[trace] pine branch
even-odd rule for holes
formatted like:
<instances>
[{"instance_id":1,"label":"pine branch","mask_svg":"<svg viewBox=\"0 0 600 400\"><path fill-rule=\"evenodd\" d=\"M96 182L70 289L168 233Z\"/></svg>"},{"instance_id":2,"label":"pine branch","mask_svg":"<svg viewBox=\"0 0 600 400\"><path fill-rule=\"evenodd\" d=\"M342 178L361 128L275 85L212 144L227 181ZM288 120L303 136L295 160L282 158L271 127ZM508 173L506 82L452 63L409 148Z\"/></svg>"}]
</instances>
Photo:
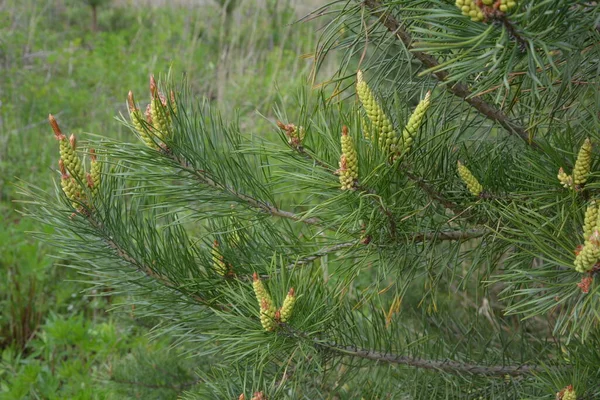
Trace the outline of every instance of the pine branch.
<instances>
[{"instance_id":1,"label":"pine branch","mask_svg":"<svg viewBox=\"0 0 600 400\"><path fill-rule=\"evenodd\" d=\"M419 232L408 236L407 239L410 243L415 243L436 241L463 241L482 237L491 232L486 229L471 229L466 231L451 231L429 232ZM368 245L361 239L337 244L331 246L325 247L310 255L299 259L293 263L289 264L286 268L291 269L296 267L308 264L322 257L341 250L360 244Z\"/></svg>"},{"instance_id":2,"label":"pine branch","mask_svg":"<svg viewBox=\"0 0 600 400\"><path fill-rule=\"evenodd\" d=\"M461 373L489 376L514 376L529 375L542 370L541 366L535 365L508 365L504 366L494 365L485 365L459 362L450 360L443 361L397 355L378 351L363 349L347 346L338 346L334 344L324 344L316 342L317 346L324 347L337 353L375 361L409 366L411 367L432 370L443 371L456 374Z\"/></svg>"},{"instance_id":3,"label":"pine branch","mask_svg":"<svg viewBox=\"0 0 600 400\"><path fill-rule=\"evenodd\" d=\"M118 257L148 277L157 281L164 286L168 288L176 291L192 299L197 302L210 308L216 308L220 310L226 310L227 308L223 305L211 303L211 302L199 295L186 292L182 292L181 288L167 277L158 273L148 266L139 261L119 245L104 228L102 224L94 220L91 216L87 216L86 219L95 230L101 234L101 238L108 247L113 250Z\"/></svg>"},{"instance_id":4,"label":"pine branch","mask_svg":"<svg viewBox=\"0 0 600 400\"><path fill-rule=\"evenodd\" d=\"M360 239L359 240L351 241L337 244L329 247L325 247L310 255L299 259L293 263L289 264L287 267L288 269L292 269L296 267L305 265L310 263L316 260L329 254L334 253L343 249L349 248L361 243Z\"/></svg>"},{"instance_id":5,"label":"pine branch","mask_svg":"<svg viewBox=\"0 0 600 400\"><path fill-rule=\"evenodd\" d=\"M330 351L344 356L348 356L371 360L376 362L403 365L416 368L446 372L456 374L467 374L489 376L516 376L529 375L537 372L542 371L542 367L538 365L525 364L521 365L486 365L448 360L441 361L415 357L404 356L375 350L363 349L353 346L346 346L340 345L334 342L326 342L310 336L308 333L296 330L284 323L278 323L284 328L282 334L311 342L315 347Z\"/></svg>"},{"instance_id":6,"label":"pine branch","mask_svg":"<svg viewBox=\"0 0 600 400\"><path fill-rule=\"evenodd\" d=\"M467 85L457 82L454 86L445 86L449 92L462 99L486 117L498 123L511 134L516 135L533 147L539 147L537 145L522 126L510 120L508 116L499 109L483 100L479 97L472 97L472 94ZM409 32L404 29L399 21L384 10L382 10L383 4L378 0L364 0L363 5L370 9L372 14L377 17L385 27L401 41L409 51L413 48L413 39ZM428 69L439 67L439 61L429 54L419 51L410 52ZM441 82L445 82L448 78L449 74L445 71L437 71L432 74Z\"/></svg>"},{"instance_id":7,"label":"pine branch","mask_svg":"<svg viewBox=\"0 0 600 400\"><path fill-rule=\"evenodd\" d=\"M206 185L218 190L229 194L235 198L244 202L249 206L269 215L304 223L310 225L314 225L318 226L322 224L321 220L315 217L305 218L299 215L289 211L283 210L267 202L260 200L217 182L210 178L206 172L202 170L192 169L188 163L169 152L164 152L165 155L169 157L183 169L196 177L197 180Z\"/></svg>"}]
</instances>

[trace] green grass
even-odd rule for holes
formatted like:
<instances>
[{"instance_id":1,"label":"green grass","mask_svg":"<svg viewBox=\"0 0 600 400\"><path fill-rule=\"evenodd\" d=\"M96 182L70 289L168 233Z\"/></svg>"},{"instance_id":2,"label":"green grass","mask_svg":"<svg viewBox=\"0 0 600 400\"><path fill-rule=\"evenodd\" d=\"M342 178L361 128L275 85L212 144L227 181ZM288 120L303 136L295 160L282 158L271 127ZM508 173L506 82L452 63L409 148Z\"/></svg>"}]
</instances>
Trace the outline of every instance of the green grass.
<instances>
[{"instance_id":1,"label":"green grass","mask_svg":"<svg viewBox=\"0 0 600 400\"><path fill-rule=\"evenodd\" d=\"M41 398L45 399L174 398L197 383L188 369L197 359L182 357L178 365L163 366L171 375L157 369L167 358L165 352L185 351L165 338L152 342L146 337L152 324L131 313L111 313L106 311L121 299L81 281L82 277L68 267L70 261L52 258L57 252L28 233L44 229L19 216L19 181L31 182L50 191L57 182L58 145L47 122L48 112L55 115L65 133L76 133L81 141L93 134L133 141L136 137L115 118L126 113L126 93L132 89L139 102L145 104L149 96L148 79L150 74L169 75L177 80L184 75L197 99L208 98L228 115L239 110L241 128L257 134L271 133L272 106L276 99L285 104L304 86L312 61L303 56L314 49L317 32L313 24L290 24L301 16L284 1L276 8L257 9L252 2L245 2L227 18L214 3L194 8L112 6L99 8L97 32L91 32L91 12L83 1L9 0L0 7L0 116L0 310L0 399Z\"/></svg>"}]
</instances>

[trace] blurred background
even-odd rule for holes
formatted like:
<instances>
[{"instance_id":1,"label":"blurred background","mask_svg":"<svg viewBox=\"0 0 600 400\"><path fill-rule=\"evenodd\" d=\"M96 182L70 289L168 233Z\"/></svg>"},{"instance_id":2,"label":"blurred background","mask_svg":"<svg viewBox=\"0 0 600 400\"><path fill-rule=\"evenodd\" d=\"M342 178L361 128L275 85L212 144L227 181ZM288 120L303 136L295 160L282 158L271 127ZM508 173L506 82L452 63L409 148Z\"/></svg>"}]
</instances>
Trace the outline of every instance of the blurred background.
<instances>
[{"instance_id":1,"label":"blurred background","mask_svg":"<svg viewBox=\"0 0 600 400\"><path fill-rule=\"evenodd\" d=\"M149 75L166 76L168 72L177 83L184 75L194 95L209 100L227 116L233 116L238 109L241 129L258 134L272 134L273 105L277 102L283 106L308 85L319 28L326 24L323 19L295 22L327 2L323 0L0 0L0 399L171 399L201 383L192 370L200 361L189 355L172 357L187 350L165 337L152 337L151 327L157 322L136 318L135 311L112 313L108 311L124 299L101 288L89 291L92 283L69 267L69 260L57 259L53 248L36 240L27 232L45 230L19 215L19 181L31 182L44 189L52 191L57 182L58 145L46 120L49 112L55 115L64 133L76 133L81 141L98 134L130 142L138 139L116 119L121 114L127 115L126 99L129 89L143 105L149 100Z\"/></svg>"}]
</instances>

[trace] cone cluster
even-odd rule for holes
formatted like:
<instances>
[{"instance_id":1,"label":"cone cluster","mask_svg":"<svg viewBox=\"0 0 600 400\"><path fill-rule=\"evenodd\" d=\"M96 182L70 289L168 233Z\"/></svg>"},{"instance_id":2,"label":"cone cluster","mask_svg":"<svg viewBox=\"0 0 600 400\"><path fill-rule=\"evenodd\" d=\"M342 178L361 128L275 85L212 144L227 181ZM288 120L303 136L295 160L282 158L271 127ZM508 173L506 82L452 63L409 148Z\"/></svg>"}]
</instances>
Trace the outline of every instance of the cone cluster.
<instances>
[{"instance_id":1,"label":"cone cluster","mask_svg":"<svg viewBox=\"0 0 600 400\"><path fill-rule=\"evenodd\" d=\"M277 121L277 125L280 129L284 131L288 139L288 144L293 148L298 149L302 147L302 143L305 136L305 132L302 126L298 127L295 125L290 123L285 125L282 121Z\"/></svg>"},{"instance_id":2,"label":"cone cluster","mask_svg":"<svg viewBox=\"0 0 600 400\"><path fill-rule=\"evenodd\" d=\"M579 251L576 256L574 264L576 271L583 273L592 270L596 264L600 261L600 216L598 204L596 201L592 201L588 206L585 213L583 229L584 244Z\"/></svg>"},{"instance_id":3,"label":"cone cluster","mask_svg":"<svg viewBox=\"0 0 600 400\"><path fill-rule=\"evenodd\" d=\"M481 21L484 19L484 15L482 9L478 7L475 0L456 0L455 4L461 11L462 15L470 17L472 21Z\"/></svg>"},{"instance_id":4,"label":"cone cluster","mask_svg":"<svg viewBox=\"0 0 600 400\"><path fill-rule=\"evenodd\" d=\"M93 197L98 194L102 178L102 164L98 161L94 150L90 148L90 172L85 173L83 162L76 151L77 145L76 137L73 133L69 139L62 133L54 116L49 114L49 122L53 130L55 137L59 142L59 148L60 158L58 163L61 176L61 187L68 199L72 201L72 206L76 209L81 209L81 203L90 204L85 188L86 185Z\"/></svg>"},{"instance_id":5,"label":"cone cluster","mask_svg":"<svg viewBox=\"0 0 600 400\"><path fill-rule=\"evenodd\" d=\"M273 301L257 274L254 272L253 279L253 289L260 308L260 318L261 324L266 331L274 331L279 322L288 322L292 316L293 310L296 300L295 292L293 288L290 288L281 308L277 310L276 309Z\"/></svg>"},{"instance_id":6,"label":"cone cluster","mask_svg":"<svg viewBox=\"0 0 600 400\"><path fill-rule=\"evenodd\" d=\"M175 101L175 96L173 91L170 92L170 99L168 100L158 89L155 78L151 75L150 80L150 91L151 97L150 102L147 106L143 115L141 111L136 105L133 92L129 90L128 97L128 107L132 124L138 134L144 143L149 147L157 149L161 147L161 142L164 142L172 136L172 129L171 124L173 115L177 114L177 105Z\"/></svg>"},{"instance_id":7,"label":"cone cluster","mask_svg":"<svg viewBox=\"0 0 600 400\"><path fill-rule=\"evenodd\" d=\"M462 15L470 17L472 21L482 21L486 19L486 16L492 15L500 13L505 13L516 6L517 2L514 0L456 0L455 3L457 7L461 10Z\"/></svg>"},{"instance_id":8,"label":"cone cluster","mask_svg":"<svg viewBox=\"0 0 600 400\"><path fill-rule=\"evenodd\" d=\"M430 91L426 94L425 98L421 100L411 116L400 137L396 134L391 121L375 97L372 91L364 79L362 71L358 70L357 75L356 93L362 105L368 121L362 119L361 123L364 137L369 140L377 139L378 145L382 152L390 156L392 160L409 151L414 140L414 137L421 126L423 122L425 114L430 105Z\"/></svg>"},{"instance_id":9,"label":"cone cluster","mask_svg":"<svg viewBox=\"0 0 600 400\"><path fill-rule=\"evenodd\" d=\"M583 186L587 181L591 169L592 157L592 144L589 138L586 138L579 151L572 174L573 175L567 175L562 167L559 170L557 177L562 186L576 191L581 190Z\"/></svg>"},{"instance_id":10,"label":"cone cluster","mask_svg":"<svg viewBox=\"0 0 600 400\"><path fill-rule=\"evenodd\" d=\"M479 197L482 191L483 191L483 187L478 181L468 168L459 161L457 161L458 173L461 179L466 185L470 193L474 196Z\"/></svg>"},{"instance_id":11,"label":"cone cluster","mask_svg":"<svg viewBox=\"0 0 600 400\"><path fill-rule=\"evenodd\" d=\"M348 134L348 128L344 126L342 127L341 146L342 153L340 159L338 174L341 187L341 190L353 190L358 179L358 158L352 138Z\"/></svg>"}]
</instances>

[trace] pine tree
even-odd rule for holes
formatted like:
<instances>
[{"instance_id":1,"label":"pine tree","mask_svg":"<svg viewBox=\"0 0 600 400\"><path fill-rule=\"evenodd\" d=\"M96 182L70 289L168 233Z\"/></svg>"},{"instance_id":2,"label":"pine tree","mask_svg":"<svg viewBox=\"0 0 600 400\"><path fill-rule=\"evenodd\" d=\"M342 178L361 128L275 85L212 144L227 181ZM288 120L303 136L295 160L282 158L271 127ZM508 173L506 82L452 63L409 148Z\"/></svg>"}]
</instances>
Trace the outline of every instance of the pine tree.
<instances>
[{"instance_id":1,"label":"pine tree","mask_svg":"<svg viewBox=\"0 0 600 400\"><path fill-rule=\"evenodd\" d=\"M30 187L31 215L55 228L55 247L105 284L129 293L138 313L160 319L165 333L187 343L207 360L197 371L204 384L184 398L307 399L591 399L600 397L600 314L600 286L594 281L600 266L599 174L600 108L600 13L597 2L564 0L363 1L334 2L327 10L328 22L315 56L317 70L326 57L341 57L332 96L316 93L298 95L298 104L272 123L280 142L253 135L177 85L152 82L147 110L130 96L130 116L123 120L140 139L132 144L106 140L97 146L91 168L52 118L55 134L60 143L62 189L52 198Z\"/></svg>"}]
</instances>

